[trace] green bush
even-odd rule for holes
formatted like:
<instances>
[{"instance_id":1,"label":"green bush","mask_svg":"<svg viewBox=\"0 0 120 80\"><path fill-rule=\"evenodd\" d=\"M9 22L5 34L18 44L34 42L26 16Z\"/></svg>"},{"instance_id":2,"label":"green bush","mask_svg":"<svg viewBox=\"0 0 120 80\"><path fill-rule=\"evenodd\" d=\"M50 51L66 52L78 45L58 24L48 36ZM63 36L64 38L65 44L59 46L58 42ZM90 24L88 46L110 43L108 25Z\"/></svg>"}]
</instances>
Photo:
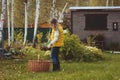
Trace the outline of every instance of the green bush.
<instances>
[{"instance_id":1,"label":"green bush","mask_svg":"<svg viewBox=\"0 0 120 80\"><path fill-rule=\"evenodd\" d=\"M23 53L28 56L30 56L34 57L32 56L36 57L37 60L37 56L40 55L40 58L43 59L49 59L50 58L48 50L47 52L45 51L41 51L40 49L34 48L31 46L27 46L25 47L20 51Z\"/></svg>"},{"instance_id":2,"label":"green bush","mask_svg":"<svg viewBox=\"0 0 120 80\"><path fill-rule=\"evenodd\" d=\"M11 53L13 54L11 55L20 56L18 55L23 55L22 51L18 49L12 48L8 51Z\"/></svg>"},{"instance_id":3,"label":"green bush","mask_svg":"<svg viewBox=\"0 0 120 80\"><path fill-rule=\"evenodd\" d=\"M72 34L73 35L67 34L65 36L64 45L61 49L60 51L61 55L61 58L65 60L81 61L88 61L86 62L91 61L95 61L103 59L102 51L99 49L95 47L87 46L84 44L80 42L80 38L76 35Z\"/></svg>"},{"instance_id":4,"label":"green bush","mask_svg":"<svg viewBox=\"0 0 120 80\"><path fill-rule=\"evenodd\" d=\"M80 38L79 40L78 36L74 35L66 34L65 37L64 43L64 47L62 47L60 51L61 51L61 57L66 60L73 59L74 59L75 55L75 53L76 53L80 52L79 45Z\"/></svg>"}]
</instances>

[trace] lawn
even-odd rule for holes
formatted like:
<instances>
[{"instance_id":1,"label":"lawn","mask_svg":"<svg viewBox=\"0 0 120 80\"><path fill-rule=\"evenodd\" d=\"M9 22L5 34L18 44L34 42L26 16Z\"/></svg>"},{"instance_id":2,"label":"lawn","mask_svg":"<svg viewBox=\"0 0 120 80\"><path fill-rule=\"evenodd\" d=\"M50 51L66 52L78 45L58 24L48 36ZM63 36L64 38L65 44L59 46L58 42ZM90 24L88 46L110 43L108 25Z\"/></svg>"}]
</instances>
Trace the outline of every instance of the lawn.
<instances>
[{"instance_id":1,"label":"lawn","mask_svg":"<svg viewBox=\"0 0 120 80\"><path fill-rule=\"evenodd\" d=\"M37 73L29 72L27 68L27 62L29 58L28 57L27 55L26 59L18 60L0 60L0 80L120 80L120 54L116 54L104 53L104 54L106 58L106 60L97 62L93 62L89 63L85 62L69 62L61 61L61 71L55 72L45 72L39 73L41 72Z\"/></svg>"}]
</instances>

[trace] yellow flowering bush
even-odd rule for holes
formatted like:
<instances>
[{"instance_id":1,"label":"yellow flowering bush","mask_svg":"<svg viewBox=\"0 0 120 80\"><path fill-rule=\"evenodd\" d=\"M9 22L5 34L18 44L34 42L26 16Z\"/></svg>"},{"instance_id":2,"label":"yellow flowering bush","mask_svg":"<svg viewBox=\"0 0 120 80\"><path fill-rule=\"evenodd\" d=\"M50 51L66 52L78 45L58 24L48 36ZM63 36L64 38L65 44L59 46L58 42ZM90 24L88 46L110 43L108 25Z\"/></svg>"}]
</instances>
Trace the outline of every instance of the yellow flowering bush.
<instances>
[{"instance_id":1,"label":"yellow flowering bush","mask_svg":"<svg viewBox=\"0 0 120 80\"><path fill-rule=\"evenodd\" d=\"M95 54L97 53L98 54L102 55L102 53L101 49L99 49L95 47L89 46L85 46L85 48Z\"/></svg>"},{"instance_id":2,"label":"yellow flowering bush","mask_svg":"<svg viewBox=\"0 0 120 80\"><path fill-rule=\"evenodd\" d=\"M89 46L85 46L85 52L83 58L84 56L84 61L91 62L89 61L93 61L102 60L103 59L103 55L101 50L95 47Z\"/></svg>"},{"instance_id":3,"label":"yellow flowering bush","mask_svg":"<svg viewBox=\"0 0 120 80\"><path fill-rule=\"evenodd\" d=\"M16 30L14 34L14 38L16 43L23 43L23 32L20 30Z\"/></svg>"},{"instance_id":4,"label":"yellow flowering bush","mask_svg":"<svg viewBox=\"0 0 120 80\"><path fill-rule=\"evenodd\" d=\"M41 43L43 35L44 34L39 32L36 36L37 36L37 40L39 44Z\"/></svg>"}]
</instances>

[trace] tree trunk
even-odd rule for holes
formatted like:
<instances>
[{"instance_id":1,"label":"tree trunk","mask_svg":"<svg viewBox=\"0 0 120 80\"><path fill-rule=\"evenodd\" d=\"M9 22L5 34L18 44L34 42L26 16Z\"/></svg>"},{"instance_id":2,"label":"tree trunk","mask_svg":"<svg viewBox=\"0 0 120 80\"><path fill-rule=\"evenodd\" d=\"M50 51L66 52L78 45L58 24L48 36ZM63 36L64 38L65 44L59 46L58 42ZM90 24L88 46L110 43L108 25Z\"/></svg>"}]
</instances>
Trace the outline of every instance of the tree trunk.
<instances>
[{"instance_id":1,"label":"tree trunk","mask_svg":"<svg viewBox=\"0 0 120 80\"><path fill-rule=\"evenodd\" d=\"M2 11L1 16L2 24L0 28L0 30L3 30L4 21L4 17L6 9L6 0L2 0Z\"/></svg>"},{"instance_id":2,"label":"tree trunk","mask_svg":"<svg viewBox=\"0 0 120 80\"><path fill-rule=\"evenodd\" d=\"M76 0L76 6L79 6L79 0Z\"/></svg>"},{"instance_id":3,"label":"tree trunk","mask_svg":"<svg viewBox=\"0 0 120 80\"><path fill-rule=\"evenodd\" d=\"M9 7L10 1L11 0L7 0L7 15L8 19L7 17L8 30L8 45L9 47L11 43L10 40L10 13L9 9L10 5Z\"/></svg>"},{"instance_id":4,"label":"tree trunk","mask_svg":"<svg viewBox=\"0 0 120 80\"><path fill-rule=\"evenodd\" d=\"M114 0L112 0L112 6L114 6Z\"/></svg>"},{"instance_id":5,"label":"tree trunk","mask_svg":"<svg viewBox=\"0 0 120 80\"><path fill-rule=\"evenodd\" d=\"M28 22L28 3L25 3L25 28L24 32L25 30L24 35L24 41L23 45L25 46L27 38L27 34Z\"/></svg>"},{"instance_id":6,"label":"tree trunk","mask_svg":"<svg viewBox=\"0 0 120 80\"><path fill-rule=\"evenodd\" d=\"M14 40L14 0L12 0L12 4L11 7L12 5L11 12L11 40L13 44Z\"/></svg>"},{"instance_id":7,"label":"tree trunk","mask_svg":"<svg viewBox=\"0 0 120 80\"><path fill-rule=\"evenodd\" d=\"M2 10L0 23L0 30L3 31L4 19L4 17L6 9L6 0L2 0ZM4 48L3 35L1 31L0 38L0 48Z\"/></svg>"},{"instance_id":8,"label":"tree trunk","mask_svg":"<svg viewBox=\"0 0 120 80\"><path fill-rule=\"evenodd\" d=\"M106 0L106 6L109 6L109 0Z\"/></svg>"},{"instance_id":9,"label":"tree trunk","mask_svg":"<svg viewBox=\"0 0 120 80\"><path fill-rule=\"evenodd\" d=\"M66 3L59 17L58 22L59 22L63 21L63 14L68 4L69 3Z\"/></svg>"},{"instance_id":10,"label":"tree trunk","mask_svg":"<svg viewBox=\"0 0 120 80\"><path fill-rule=\"evenodd\" d=\"M52 10L52 17L50 18L55 18L55 6L56 0L53 0L53 4L52 2L53 5L52 8L51 12Z\"/></svg>"},{"instance_id":11,"label":"tree trunk","mask_svg":"<svg viewBox=\"0 0 120 80\"><path fill-rule=\"evenodd\" d=\"M33 46L35 44L36 34L37 34L38 22L39 18L40 6L40 1L38 0L36 0L36 15L34 28L34 29L33 42Z\"/></svg>"}]
</instances>

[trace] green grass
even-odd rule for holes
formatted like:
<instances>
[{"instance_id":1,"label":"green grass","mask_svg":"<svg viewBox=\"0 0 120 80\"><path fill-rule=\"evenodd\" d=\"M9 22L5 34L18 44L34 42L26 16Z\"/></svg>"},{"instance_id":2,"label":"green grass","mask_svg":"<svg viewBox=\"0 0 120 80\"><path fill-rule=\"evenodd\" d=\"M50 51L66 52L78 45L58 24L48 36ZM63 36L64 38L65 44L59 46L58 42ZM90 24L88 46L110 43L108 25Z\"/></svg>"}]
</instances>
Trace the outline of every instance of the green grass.
<instances>
[{"instance_id":1,"label":"green grass","mask_svg":"<svg viewBox=\"0 0 120 80\"><path fill-rule=\"evenodd\" d=\"M111 54L105 53L106 60L97 62L93 62L89 63L85 62L67 62L61 61L61 71L55 72L42 72L37 73L29 72L27 68L27 62L29 58L28 57L25 59L17 61L15 60L0 60L0 80L120 80L120 54Z\"/></svg>"}]
</instances>

